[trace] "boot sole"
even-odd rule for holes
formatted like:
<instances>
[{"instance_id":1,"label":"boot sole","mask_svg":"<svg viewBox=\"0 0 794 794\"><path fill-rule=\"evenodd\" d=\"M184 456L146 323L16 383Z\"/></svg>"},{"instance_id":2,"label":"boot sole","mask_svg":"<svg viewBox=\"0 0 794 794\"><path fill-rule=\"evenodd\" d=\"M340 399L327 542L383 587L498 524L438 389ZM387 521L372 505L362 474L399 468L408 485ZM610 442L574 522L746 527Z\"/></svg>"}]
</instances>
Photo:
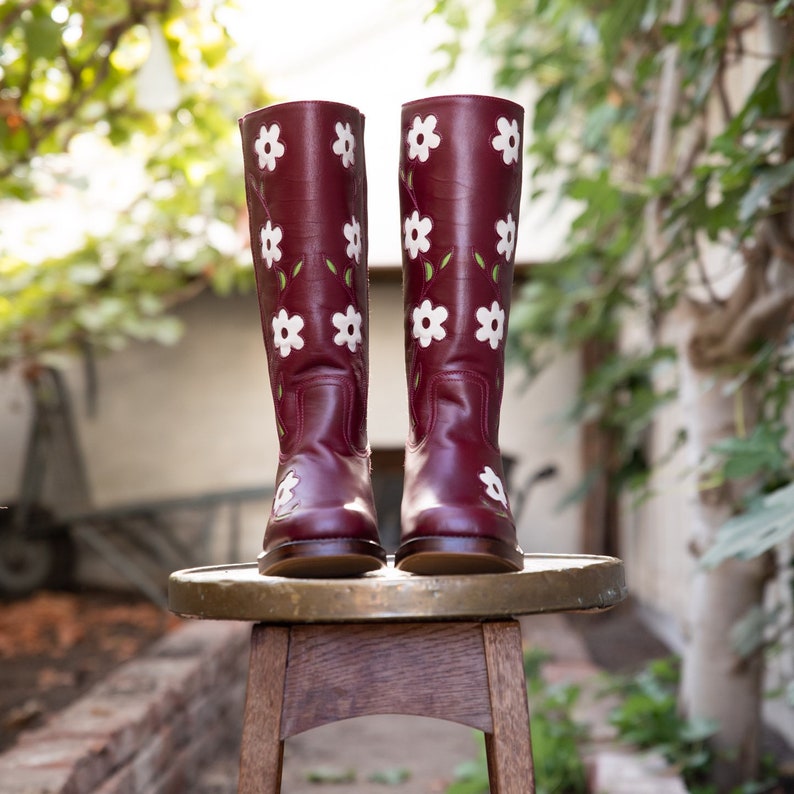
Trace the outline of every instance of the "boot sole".
<instances>
[{"instance_id":1,"label":"boot sole","mask_svg":"<svg viewBox=\"0 0 794 794\"><path fill-rule=\"evenodd\" d=\"M491 538L429 537L419 537L402 544L395 557L395 567L406 572L422 575L462 575L486 573L501 573L521 571L524 566L524 556L521 550L503 541Z\"/></svg>"},{"instance_id":2,"label":"boot sole","mask_svg":"<svg viewBox=\"0 0 794 794\"><path fill-rule=\"evenodd\" d=\"M340 578L353 577L377 570L386 565L386 552L377 544L371 541L352 539L329 539L300 541L285 543L259 555L258 561L259 573L263 575L297 578Z\"/></svg>"}]
</instances>

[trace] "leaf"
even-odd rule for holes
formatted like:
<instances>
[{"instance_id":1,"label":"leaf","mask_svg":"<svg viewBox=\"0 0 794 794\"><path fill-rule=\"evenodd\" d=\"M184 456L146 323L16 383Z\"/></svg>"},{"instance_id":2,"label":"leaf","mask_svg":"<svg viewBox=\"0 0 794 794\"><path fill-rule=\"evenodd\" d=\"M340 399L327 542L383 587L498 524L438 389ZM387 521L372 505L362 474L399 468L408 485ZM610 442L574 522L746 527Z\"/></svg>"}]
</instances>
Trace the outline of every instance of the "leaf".
<instances>
[{"instance_id":1,"label":"leaf","mask_svg":"<svg viewBox=\"0 0 794 794\"><path fill-rule=\"evenodd\" d=\"M457 764L454 771L455 780L446 790L446 794L486 794L489 790L489 780L486 759L481 757Z\"/></svg>"},{"instance_id":2,"label":"leaf","mask_svg":"<svg viewBox=\"0 0 794 794\"><path fill-rule=\"evenodd\" d=\"M493 267L492 274L492 278L495 283L498 283L499 271L499 266L498 264Z\"/></svg>"},{"instance_id":3,"label":"leaf","mask_svg":"<svg viewBox=\"0 0 794 794\"><path fill-rule=\"evenodd\" d=\"M299 260L295 265L292 272L292 278L296 277L302 268L303 262L302 260Z\"/></svg>"},{"instance_id":4,"label":"leaf","mask_svg":"<svg viewBox=\"0 0 794 794\"><path fill-rule=\"evenodd\" d=\"M475 251L474 253L474 257L478 265L483 269L485 269L486 265L484 259L481 254Z\"/></svg>"},{"instance_id":5,"label":"leaf","mask_svg":"<svg viewBox=\"0 0 794 794\"><path fill-rule=\"evenodd\" d=\"M306 780L311 783L339 784L346 783L354 783L356 780L356 774L354 769L345 769L329 766L319 766L308 771L306 776Z\"/></svg>"},{"instance_id":6,"label":"leaf","mask_svg":"<svg viewBox=\"0 0 794 794\"><path fill-rule=\"evenodd\" d=\"M101 266L93 264L74 264L69 270L69 279L74 283L84 285L91 285L98 284L106 274Z\"/></svg>"},{"instance_id":7,"label":"leaf","mask_svg":"<svg viewBox=\"0 0 794 794\"><path fill-rule=\"evenodd\" d=\"M731 518L719 528L714 544L703 554L700 560L701 567L712 569L728 559L735 558L746 560L753 559L787 540L794 532L794 483L791 483L765 496L757 502L746 512Z\"/></svg>"},{"instance_id":8,"label":"leaf","mask_svg":"<svg viewBox=\"0 0 794 794\"><path fill-rule=\"evenodd\" d=\"M408 768L396 767L373 772L368 778L368 781L385 785L399 785L408 781L411 777L411 772Z\"/></svg>"},{"instance_id":9,"label":"leaf","mask_svg":"<svg viewBox=\"0 0 794 794\"><path fill-rule=\"evenodd\" d=\"M412 170L408 172L406 182L409 189L413 189L413 170Z\"/></svg>"},{"instance_id":10,"label":"leaf","mask_svg":"<svg viewBox=\"0 0 794 794\"><path fill-rule=\"evenodd\" d=\"M440 263L440 269L444 269L449 262L453 254L451 249L443 258Z\"/></svg>"},{"instance_id":11,"label":"leaf","mask_svg":"<svg viewBox=\"0 0 794 794\"><path fill-rule=\"evenodd\" d=\"M49 17L49 16L35 16L24 24L24 33L26 42L31 59L53 59L59 54L61 42L61 26Z\"/></svg>"},{"instance_id":12,"label":"leaf","mask_svg":"<svg viewBox=\"0 0 794 794\"><path fill-rule=\"evenodd\" d=\"M773 12L774 16L779 17L785 15L787 11L791 9L794 4L794 0L777 0L773 8Z\"/></svg>"},{"instance_id":13,"label":"leaf","mask_svg":"<svg viewBox=\"0 0 794 794\"><path fill-rule=\"evenodd\" d=\"M682 727L681 732L681 738L686 741L691 742L700 742L705 741L715 736L719 730L719 721L702 717L689 719Z\"/></svg>"},{"instance_id":14,"label":"leaf","mask_svg":"<svg viewBox=\"0 0 794 794\"><path fill-rule=\"evenodd\" d=\"M730 633L731 645L738 655L743 658L748 658L764 646L766 630L770 625L774 625L778 615L775 611L769 613L761 606L756 604L750 607L746 614L731 627Z\"/></svg>"},{"instance_id":15,"label":"leaf","mask_svg":"<svg viewBox=\"0 0 794 794\"><path fill-rule=\"evenodd\" d=\"M99 332L119 322L126 312L126 307L123 300L112 296L108 296L92 302L83 304L75 313L75 319L84 329L94 332Z\"/></svg>"},{"instance_id":16,"label":"leaf","mask_svg":"<svg viewBox=\"0 0 794 794\"><path fill-rule=\"evenodd\" d=\"M722 469L724 476L730 479L740 479L752 476L758 473L782 472L786 469L788 457L782 446L782 441L785 434L785 428L763 424L758 424L749 436L725 438L712 445L712 451L724 458Z\"/></svg>"},{"instance_id":17,"label":"leaf","mask_svg":"<svg viewBox=\"0 0 794 794\"><path fill-rule=\"evenodd\" d=\"M183 335L184 327L181 321L174 317L159 317L149 327L148 334L151 339L166 346L171 346L177 343Z\"/></svg>"},{"instance_id":18,"label":"leaf","mask_svg":"<svg viewBox=\"0 0 794 794\"><path fill-rule=\"evenodd\" d=\"M285 273L281 270L277 271L278 275L280 288L281 290L285 289L287 283L287 279Z\"/></svg>"},{"instance_id":19,"label":"leaf","mask_svg":"<svg viewBox=\"0 0 794 794\"><path fill-rule=\"evenodd\" d=\"M344 280L349 288L352 284L353 268L348 268L345 273Z\"/></svg>"},{"instance_id":20,"label":"leaf","mask_svg":"<svg viewBox=\"0 0 794 794\"><path fill-rule=\"evenodd\" d=\"M762 205L766 205L773 194L790 184L794 178L794 161L789 161L782 165L764 169L760 175L755 179L751 188L744 196L740 202L738 215L741 222L747 222L759 209Z\"/></svg>"},{"instance_id":21,"label":"leaf","mask_svg":"<svg viewBox=\"0 0 794 794\"><path fill-rule=\"evenodd\" d=\"M431 263L427 261L424 261L425 274L426 282L428 282L432 279L434 271Z\"/></svg>"},{"instance_id":22,"label":"leaf","mask_svg":"<svg viewBox=\"0 0 794 794\"><path fill-rule=\"evenodd\" d=\"M326 259L326 264L328 268L334 275L338 275L338 272L336 267L333 262L329 259Z\"/></svg>"}]
</instances>

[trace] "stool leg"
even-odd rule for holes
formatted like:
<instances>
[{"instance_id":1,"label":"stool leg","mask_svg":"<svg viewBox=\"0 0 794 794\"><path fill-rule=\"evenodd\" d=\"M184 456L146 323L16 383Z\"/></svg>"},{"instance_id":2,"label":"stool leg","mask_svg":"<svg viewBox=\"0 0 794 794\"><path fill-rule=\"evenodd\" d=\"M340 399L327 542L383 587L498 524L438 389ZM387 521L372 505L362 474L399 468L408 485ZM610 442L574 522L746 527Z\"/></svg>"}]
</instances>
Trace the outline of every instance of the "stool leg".
<instances>
[{"instance_id":1,"label":"stool leg","mask_svg":"<svg viewBox=\"0 0 794 794\"><path fill-rule=\"evenodd\" d=\"M280 793L284 743L281 737L281 721L284 697L284 689L289 641L289 628L256 624L252 629L251 649L243 723L238 794L276 794Z\"/></svg>"},{"instance_id":2,"label":"stool leg","mask_svg":"<svg viewBox=\"0 0 794 794\"><path fill-rule=\"evenodd\" d=\"M517 620L483 623L483 635L492 712L493 732L485 735L491 794L534 794L535 790L526 685L524 673L520 627Z\"/></svg>"}]
</instances>

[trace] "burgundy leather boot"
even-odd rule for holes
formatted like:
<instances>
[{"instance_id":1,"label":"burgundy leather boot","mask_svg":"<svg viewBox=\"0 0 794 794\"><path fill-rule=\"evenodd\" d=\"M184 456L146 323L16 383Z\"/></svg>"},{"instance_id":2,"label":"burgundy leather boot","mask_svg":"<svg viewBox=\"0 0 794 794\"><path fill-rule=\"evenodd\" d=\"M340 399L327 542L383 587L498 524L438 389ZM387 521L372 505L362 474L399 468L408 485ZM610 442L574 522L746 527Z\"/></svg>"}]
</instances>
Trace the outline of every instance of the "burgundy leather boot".
<instances>
[{"instance_id":1,"label":"burgundy leather boot","mask_svg":"<svg viewBox=\"0 0 794 794\"><path fill-rule=\"evenodd\" d=\"M379 543L371 483L366 424L368 377L368 298L366 181L363 142L364 118L356 108L332 102L311 101L276 104L253 112L240 119L253 261L280 446L276 490L259 560L260 574L309 577L352 576L382 567L387 556Z\"/></svg>"},{"instance_id":2,"label":"burgundy leather boot","mask_svg":"<svg viewBox=\"0 0 794 794\"><path fill-rule=\"evenodd\" d=\"M523 559L507 497L498 434L503 383L505 335L510 302L521 180L523 108L509 101L485 96L445 96L418 100L403 106L400 169L400 202L402 219L406 362L411 427L406 448L401 540L395 564L403 570L423 574L499 572L521 570Z\"/></svg>"}]
</instances>

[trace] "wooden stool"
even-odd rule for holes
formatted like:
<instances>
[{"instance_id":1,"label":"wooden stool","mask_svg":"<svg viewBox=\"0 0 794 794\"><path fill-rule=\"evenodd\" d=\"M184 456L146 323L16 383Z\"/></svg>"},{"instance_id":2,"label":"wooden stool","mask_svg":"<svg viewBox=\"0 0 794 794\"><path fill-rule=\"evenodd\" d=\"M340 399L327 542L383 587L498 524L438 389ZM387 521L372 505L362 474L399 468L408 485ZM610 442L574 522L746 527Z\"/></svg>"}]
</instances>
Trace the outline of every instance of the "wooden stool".
<instances>
[{"instance_id":1,"label":"wooden stool","mask_svg":"<svg viewBox=\"0 0 794 794\"><path fill-rule=\"evenodd\" d=\"M335 721L371 714L401 714L434 717L476 728L485 734L491 792L498 794L531 794L534 790L528 707L518 614L606 609L624 599L626 591L622 561L605 556L526 555L523 572L490 575L427 577L406 575L390 567L357 579L313 580L261 576L255 564L195 568L176 572L169 580L169 607L179 615L198 618L254 621L243 730L238 793L243 794L277 794L280 790L284 740L299 733Z\"/></svg>"}]
</instances>

